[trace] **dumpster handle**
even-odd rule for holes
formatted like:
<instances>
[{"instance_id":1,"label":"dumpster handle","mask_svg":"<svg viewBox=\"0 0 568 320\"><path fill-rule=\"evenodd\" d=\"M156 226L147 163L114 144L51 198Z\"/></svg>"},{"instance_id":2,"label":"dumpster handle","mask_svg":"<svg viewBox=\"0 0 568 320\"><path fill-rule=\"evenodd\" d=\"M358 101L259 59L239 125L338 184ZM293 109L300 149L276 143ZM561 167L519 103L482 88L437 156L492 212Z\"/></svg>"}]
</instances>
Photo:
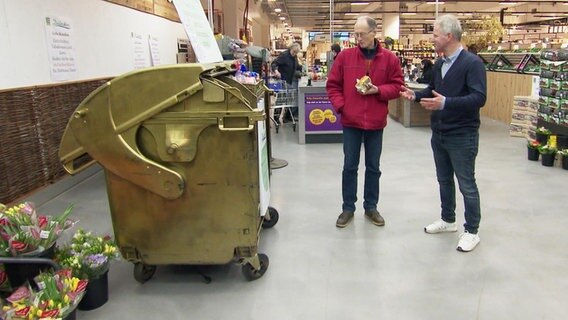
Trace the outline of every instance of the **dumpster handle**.
<instances>
[{"instance_id":1,"label":"dumpster handle","mask_svg":"<svg viewBox=\"0 0 568 320\"><path fill-rule=\"evenodd\" d=\"M252 131L254 128L254 124L249 124L248 127L241 127L229 128L225 127L224 123L223 118L219 118L218 123L218 127L220 131L232 132L239 131Z\"/></svg>"}]
</instances>

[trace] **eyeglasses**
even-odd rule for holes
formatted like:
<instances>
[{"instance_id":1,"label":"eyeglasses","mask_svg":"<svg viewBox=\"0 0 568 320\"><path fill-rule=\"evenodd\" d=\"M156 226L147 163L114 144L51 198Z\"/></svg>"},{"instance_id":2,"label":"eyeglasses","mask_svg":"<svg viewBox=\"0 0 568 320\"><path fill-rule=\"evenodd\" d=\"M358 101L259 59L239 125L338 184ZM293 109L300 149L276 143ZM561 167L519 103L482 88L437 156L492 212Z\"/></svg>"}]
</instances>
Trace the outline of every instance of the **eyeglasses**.
<instances>
[{"instance_id":1,"label":"eyeglasses","mask_svg":"<svg viewBox=\"0 0 568 320\"><path fill-rule=\"evenodd\" d=\"M361 38L369 34L375 32L373 31L369 31L367 32L357 32L353 33L354 37L357 38Z\"/></svg>"}]
</instances>

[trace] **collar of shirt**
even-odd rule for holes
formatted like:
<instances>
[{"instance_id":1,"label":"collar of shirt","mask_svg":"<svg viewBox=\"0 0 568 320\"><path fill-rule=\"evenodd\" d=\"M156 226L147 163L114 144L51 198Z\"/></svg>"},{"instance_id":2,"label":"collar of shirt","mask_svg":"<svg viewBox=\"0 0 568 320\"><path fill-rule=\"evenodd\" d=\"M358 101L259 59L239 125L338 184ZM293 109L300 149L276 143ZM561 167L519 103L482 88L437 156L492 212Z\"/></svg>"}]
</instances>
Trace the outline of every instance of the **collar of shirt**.
<instances>
[{"instance_id":1,"label":"collar of shirt","mask_svg":"<svg viewBox=\"0 0 568 320\"><path fill-rule=\"evenodd\" d=\"M451 64L459 55L463 49L463 46L460 46L449 56L445 58L444 59L444 63L446 63Z\"/></svg>"}]
</instances>

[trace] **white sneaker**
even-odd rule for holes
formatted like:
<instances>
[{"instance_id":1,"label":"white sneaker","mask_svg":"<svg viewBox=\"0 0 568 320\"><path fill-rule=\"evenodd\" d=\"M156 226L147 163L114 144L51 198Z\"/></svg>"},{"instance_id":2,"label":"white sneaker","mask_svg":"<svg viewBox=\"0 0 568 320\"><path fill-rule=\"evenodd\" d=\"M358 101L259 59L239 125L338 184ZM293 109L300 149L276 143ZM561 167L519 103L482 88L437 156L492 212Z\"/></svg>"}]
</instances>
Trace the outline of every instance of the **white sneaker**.
<instances>
[{"instance_id":1,"label":"white sneaker","mask_svg":"<svg viewBox=\"0 0 568 320\"><path fill-rule=\"evenodd\" d=\"M475 249L475 247L479 244L480 240L478 234L472 234L467 231L464 231L464 232L460 237L457 248L458 251L467 252L469 252Z\"/></svg>"},{"instance_id":2,"label":"white sneaker","mask_svg":"<svg viewBox=\"0 0 568 320\"><path fill-rule=\"evenodd\" d=\"M455 222L453 223L449 223L442 220L439 220L425 227L424 230L426 233L433 234L447 232L456 232L457 230L457 226Z\"/></svg>"}]
</instances>

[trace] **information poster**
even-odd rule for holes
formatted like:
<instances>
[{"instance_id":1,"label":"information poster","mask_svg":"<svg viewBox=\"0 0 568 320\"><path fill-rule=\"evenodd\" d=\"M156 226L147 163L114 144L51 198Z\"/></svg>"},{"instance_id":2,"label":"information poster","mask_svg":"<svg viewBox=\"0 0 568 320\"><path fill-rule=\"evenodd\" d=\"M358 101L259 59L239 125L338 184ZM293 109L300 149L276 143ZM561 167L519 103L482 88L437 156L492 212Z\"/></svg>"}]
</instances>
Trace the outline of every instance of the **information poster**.
<instances>
[{"instance_id":1,"label":"information poster","mask_svg":"<svg viewBox=\"0 0 568 320\"><path fill-rule=\"evenodd\" d=\"M149 36L149 45L151 61L151 66L157 66L161 64L160 60L159 43L158 39L157 37Z\"/></svg>"},{"instance_id":2,"label":"information poster","mask_svg":"<svg viewBox=\"0 0 568 320\"><path fill-rule=\"evenodd\" d=\"M141 69L147 67L147 65L144 47L144 41L142 35L134 32L131 33L133 47L134 67L134 69Z\"/></svg>"},{"instance_id":3,"label":"information poster","mask_svg":"<svg viewBox=\"0 0 568 320\"><path fill-rule=\"evenodd\" d=\"M46 17L45 22L49 60L51 79L55 81L61 81L73 79L77 72L75 56L75 52L73 44L72 31L71 23L60 18L50 17Z\"/></svg>"},{"instance_id":4,"label":"information poster","mask_svg":"<svg viewBox=\"0 0 568 320\"><path fill-rule=\"evenodd\" d=\"M335 131L342 131L342 128L340 119L340 115L336 114L326 94L309 94L305 93L305 132L312 132Z\"/></svg>"},{"instance_id":5,"label":"information poster","mask_svg":"<svg viewBox=\"0 0 568 320\"><path fill-rule=\"evenodd\" d=\"M210 63L224 61L210 26L206 17L202 6L200 0L174 0L174 4L179 15L182 23L190 41L198 62L203 63Z\"/></svg>"}]
</instances>

